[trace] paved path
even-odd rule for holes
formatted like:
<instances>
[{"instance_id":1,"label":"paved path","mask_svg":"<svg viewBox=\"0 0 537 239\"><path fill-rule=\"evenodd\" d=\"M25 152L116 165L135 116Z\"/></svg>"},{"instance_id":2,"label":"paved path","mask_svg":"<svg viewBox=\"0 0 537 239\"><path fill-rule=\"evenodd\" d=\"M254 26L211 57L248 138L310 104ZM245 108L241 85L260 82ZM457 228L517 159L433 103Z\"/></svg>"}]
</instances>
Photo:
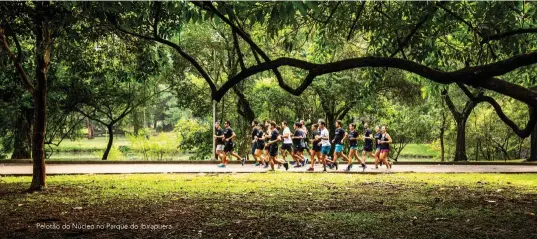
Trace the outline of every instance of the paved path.
<instances>
[{"instance_id":1,"label":"paved path","mask_svg":"<svg viewBox=\"0 0 537 239\"><path fill-rule=\"evenodd\" d=\"M48 164L46 170L48 175L59 174L117 174L140 173L242 173L265 172L269 169L254 166L250 164L243 166L239 164L230 164L225 168L219 168L214 164L126 164ZM434 173L488 173L537 173L537 165L394 165L391 172L411 172ZM0 175L31 175L32 171L32 164L9 164L0 164ZM381 173L386 172L385 166L378 169L372 169L374 165L369 165L365 172L368 173ZM306 172L307 167L295 168L291 167L288 172ZM362 169L358 165L354 165L351 172L356 173L361 173ZM327 170L330 172L343 172L343 166L340 166L339 170ZM322 166L316 165L315 172L322 172ZM286 171L282 168L278 171Z\"/></svg>"}]
</instances>

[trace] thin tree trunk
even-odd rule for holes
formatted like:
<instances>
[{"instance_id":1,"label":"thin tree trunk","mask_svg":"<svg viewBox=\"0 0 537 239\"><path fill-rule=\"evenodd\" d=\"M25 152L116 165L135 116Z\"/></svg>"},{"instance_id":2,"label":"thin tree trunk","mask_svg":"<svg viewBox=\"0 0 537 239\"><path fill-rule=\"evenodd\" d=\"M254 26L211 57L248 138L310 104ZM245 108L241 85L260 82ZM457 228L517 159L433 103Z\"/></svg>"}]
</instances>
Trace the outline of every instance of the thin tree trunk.
<instances>
[{"instance_id":1,"label":"thin tree trunk","mask_svg":"<svg viewBox=\"0 0 537 239\"><path fill-rule=\"evenodd\" d=\"M137 136L141 127L141 123L139 117L139 115L137 111L133 111L132 113L133 123L133 134Z\"/></svg>"},{"instance_id":2,"label":"thin tree trunk","mask_svg":"<svg viewBox=\"0 0 537 239\"><path fill-rule=\"evenodd\" d=\"M91 120L92 119L86 118L86 121L88 133L88 139L94 139L95 135L94 137L94 128L92 123Z\"/></svg>"},{"instance_id":3,"label":"thin tree trunk","mask_svg":"<svg viewBox=\"0 0 537 239\"><path fill-rule=\"evenodd\" d=\"M444 141L445 129L446 119L445 114L446 113L442 112L442 124L440 128L440 138L441 156L441 162L444 162L445 160L445 148Z\"/></svg>"},{"instance_id":4,"label":"thin tree trunk","mask_svg":"<svg viewBox=\"0 0 537 239\"><path fill-rule=\"evenodd\" d=\"M107 125L108 132L109 136L107 147L103 155L102 160L107 160L108 158L109 153L112 147L113 141L113 124L109 124L111 125Z\"/></svg>"}]
</instances>

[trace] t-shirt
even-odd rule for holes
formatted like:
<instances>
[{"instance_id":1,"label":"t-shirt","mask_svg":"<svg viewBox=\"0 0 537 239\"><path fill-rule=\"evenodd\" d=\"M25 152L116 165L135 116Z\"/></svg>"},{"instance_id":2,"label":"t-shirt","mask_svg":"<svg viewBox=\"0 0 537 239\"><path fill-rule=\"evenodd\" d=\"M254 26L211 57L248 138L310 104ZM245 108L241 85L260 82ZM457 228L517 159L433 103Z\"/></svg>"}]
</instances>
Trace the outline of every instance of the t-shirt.
<instances>
[{"instance_id":1,"label":"t-shirt","mask_svg":"<svg viewBox=\"0 0 537 239\"><path fill-rule=\"evenodd\" d=\"M217 129L216 130L216 136L222 136L224 132L225 131L221 128ZM225 144L224 143L224 139L220 138L217 138L216 140L216 144L219 145Z\"/></svg>"},{"instance_id":2,"label":"t-shirt","mask_svg":"<svg viewBox=\"0 0 537 239\"><path fill-rule=\"evenodd\" d=\"M325 128L323 129L322 129L320 134L321 138L327 137L327 138L329 137L329 133L327 129ZM321 145L324 146L329 146L331 145L328 139L321 139Z\"/></svg>"},{"instance_id":3,"label":"t-shirt","mask_svg":"<svg viewBox=\"0 0 537 239\"><path fill-rule=\"evenodd\" d=\"M264 144L264 140L260 139L262 138L264 133L263 132L263 131L258 130L257 137L258 137L257 142L259 144Z\"/></svg>"},{"instance_id":4,"label":"t-shirt","mask_svg":"<svg viewBox=\"0 0 537 239\"><path fill-rule=\"evenodd\" d=\"M319 140L316 140L315 138L318 134L319 136L321 132L318 128L317 130L313 131L312 136L312 142L313 144L317 144Z\"/></svg>"},{"instance_id":5,"label":"t-shirt","mask_svg":"<svg viewBox=\"0 0 537 239\"><path fill-rule=\"evenodd\" d=\"M288 137L284 138L284 139L283 143L286 144L291 144L292 142L291 137L291 133L289 127L285 127L283 130L283 135L288 134Z\"/></svg>"},{"instance_id":6,"label":"t-shirt","mask_svg":"<svg viewBox=\"0 0 537 239\"><path fill-rule=\"evenodd\" d=\"M382 140L381 139L381 134L379 133L377 133L374 135L376 147L379 148L380 146L380 144L378 144L378 141Z\"/></svg>"},{"instance_id":7,"label":"t-shirt","mask_svg":"<svg viewBox=\"0 0 537 239\"><path fill-rule=\"evenodd\" d=\"M357 131L350 131L349 134L349 145L352 146L357 146L357 139L359 135ZM350 139L353 138L355 139Z\"/></svg>"},{"instance_id":8,"label":"t-shirt","mask_svg":"<svg viewBox=\"0 0 537 239\"><path fill-rule=\"evenodd\" d=\"M373 142L372 139L366 138L365 141L365 146L367 147L371 147L373 146ZM364 136L366 137L370 137L371 135L372 134L370 129L366 129Z\"/></svg>"},{"instance_id":9,"label":"t-shirt","mask_svg":"<svg viewBox=\"0 0 537 239\"><path fill-rule=\"evenodd\" d=\"M296 138L292 140L294 145L297 146L303 146L303 140L304 140L303 138L299 139L296 139ZM302 130L298 129L296 131L295 129L294 136L296 137L300 137L300 136L304 137L304 132Z\"/></svg>"},{"instance_id":10,"label":"t-shirt","mask_svg":"<svg viewBox=\"0 0 537 239\"><path fill-rule=\"evenodd\" d=\"M381 145L381 149L390 149L390 145L387 143L382 143ZM379 140L384 141L388 141L387 135L386 134L382 134L381 139Z\"/></svg>"},{"instance_id":11,"label":"t-shirt","mask_svg":"<svg viewBox=\"0 0 537 239\"><path fill-rule=\"evenodd\" d=\"M256 135L257 137L259 130L257 128L253 128L252 133L252 140L256 139L255 138Z\"/></svg>"},{"instance_id":12,"label":"t-shirt","mask_svg":"<svg viewBox=\"0 0 537 239\"><path fill-rule=\"evenodd\" d=\"M345 131L341 128L337 128L335 131L334 143L337 144L342 144L341 142L345 134Z\"/></svg>"},{"instance_id":13,"label":"t-shirt","mask_svg":"<svg viewBox=\"0 0 537 239\"><path fill-rule=\"evenodd\" d=\"M225 137L224 139L230 138L233 134L233 130L230 128L226 128L223 133L224 133L224 137ZM232 142L231 138L230 140L225 143L230 144L232 143Z\"/></svg>"},{"instance_id":14,"label":"t-shirt","mask_svg":"<svg viewBox=\"0 0 537 239\"><path fill-rule=\"evenodd\" d=\"M277 139L279 135L279 131L276 129L274 129L271 134L270 142L271 141L273 141ZM275 144L277 143L272 143Z\"/></svg>"}]
</instances>

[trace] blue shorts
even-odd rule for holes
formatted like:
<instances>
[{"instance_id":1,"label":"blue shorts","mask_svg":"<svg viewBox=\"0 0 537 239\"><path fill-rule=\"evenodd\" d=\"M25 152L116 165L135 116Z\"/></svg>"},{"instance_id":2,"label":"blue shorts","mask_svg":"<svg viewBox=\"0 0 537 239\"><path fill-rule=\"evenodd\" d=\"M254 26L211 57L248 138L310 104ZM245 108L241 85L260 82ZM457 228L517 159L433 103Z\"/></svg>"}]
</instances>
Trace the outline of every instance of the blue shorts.
<instances>
[{"instance_id":1,"label":"blue shorts","mask_svg":"<svg viewBox=\"0 0 537 239\"><path fill-rule=\"evenodd\" d=\"M357 150L358 148L358 146L350 146L350 149L353 150Z\"/></svg>"},{"instance_id":2,"label":"blue shorts","mask_svg":"<svg viewBox=\"0 0 537 239\"><path fill-rule=\"evenodd\" d=\"M325 155L327 155L331 152L330 151L331 146L322 146L321 149L321 153Z\"/></svg>"},{"instance_id":3,"label":"blue shorts","mask_svg":"<svg viewBox=\"0 0 537 239\"><path fill-rule=\"evenodd\" d=\"M335 148L335 152L338 153L342 152L344 148L342 144L336 144Z\"/></svg>"}]
</instances>

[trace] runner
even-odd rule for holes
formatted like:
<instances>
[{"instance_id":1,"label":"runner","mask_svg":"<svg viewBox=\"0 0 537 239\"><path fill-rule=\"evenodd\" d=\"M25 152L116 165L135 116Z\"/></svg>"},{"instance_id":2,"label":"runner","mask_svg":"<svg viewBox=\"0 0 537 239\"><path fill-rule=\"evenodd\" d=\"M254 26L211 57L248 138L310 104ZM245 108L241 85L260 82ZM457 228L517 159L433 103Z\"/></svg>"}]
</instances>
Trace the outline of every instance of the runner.
<instances>
[{"instance_id":1,"label":"runner","mask_svg":"<svg viewBox=\"0 0 537 239\"><path fill-rule=\"evenodd\" d=\"M294 125L294 130L295 130L294 134L292 138L293 144L293 153L295 157L296 165L295 163L295 168L302 167L306 164L305 159L304 161L303 151L305 147L304 142L305 134L304 136L304 131L300 129L302 125L298 122L297 121Z\"/></svg>"},{"instance_id":2,"label":"runner","mask_svg":"<svg viewBox=\"0 0 537 239\"><path fill-rule=\"evenodd\" d=\"M269 120L265 120L265 124L266 132L264 132L265 143L264 152L263 150L264 158L267 159L269 158L269 147L268 142L271 135L271 129L270 122ZM268 168L269 166L269 160L267 160L266 159L264 168Z\"/></svg>"},{"instance_id":3,"label":"runner","mask_svg":"<svg viewBox=\"0 0 537 239\"><path fill-rule=\"evenodd\" d=\"M264 157L263 152L265 145L265 135L263 131L263 125L262 123L258 123L257 128L257 134L255 137L256 145L255 156L260 159L261 159L261 162L266 162L266 158ZM258 165L257 165L255 166L260 166Z\"/></svg>"},{"instance_id":4,"label":"runner","mask_svg":"<svg viewBox=\"0 0 537 239\"><path fill-rule=\"evenodd\" d=\"M378 169L378 165L380 161L381 146L380 141L381 137L380 128L378 125L375 128L376 133L374 136L376 148L375 155L374 153L375 161L375 169Z\"/></svg>"},{"instance_id":5,"label":"runner","mask_svg":"<svg viewBox=\"0 0 537 239\"><path fill-rule=\"evenodd\" d=\"M368 123L364 123L365 132L364 135L364 146L362 150L362 158L361 163L362 161L362 166L364 169L364 171L366 167L365 163L368 155L371 155L374 159L375 155L372 151L373 151L373 140L374 138L371 131L368 126Z\"/></svg>"},{"instance_id":6,"label":"runner","mask_svg":"<svg viewBox=\"0 0 537 239\"><path fill-rule=\"evenodd\" d=\"M356 125L355 123L351 123L350 125L349 123L349 131L348 135L349 143L349 148L350 146L348 158L352 161L354 157L355 158L359 161L361 160L357 152L358 147L357 142L359 138L359 133L354 129L356 129ZM361 161L361 165L365 171L365 165L364 161Z\"/></svg>"},{"instance_id":7,"label":"runner","mask_svg":"<svg viewBox=\"0 0 537 239\"><path fill-rule=\"evenodd\" d=\"M224 160L224 155L223 157L224 151L224 135L223 137L224 130L220 127L220 123L216 121L215 126L215 133L214 137L216 141L216 153L217 157L221 160L222 163L224 163L223 158Z\"/></svg>"},{"instance_id":8,"label":"runner","mask_svg":"<svg viewBox=\"0 0 537 239\"><path fill-rule=\"evenodd\" d=\"M225 121L224 139L225 143L224 150L224 156L223 163L219 165L218 166L218 167L225 168L227 164L228 161L227 156L228 153L237 158L238 161L239 159L244 167L245 159L246 158L241 158L239 155L234 152L233 153L234 145L232 140L236 137L236 135L231 128L231 124L229 121Z\"/></svg>"},{"instance_id":9,"label":"runner","mask_svg":"<svg viewBox=\"0 0 537 239\"><path fill-rule=\"evenodd\" d=\"M308 136L308 131L306 126L304 120L300 120L300 124L303 125L299 128L304 132L304 137L305 149L308 153L309 151L309 144L307 134ZM303 155L304 160L305 160L304 164L308 164L309 159L308 158L306 155Z\"/></svg>"},{"instance_id":10,"label":"runner","mask_svg":"<svg viewBox=\"0 0 537 239\"><path fill-rule=\"evenodd\" d=\"M328 163L327 158L327 156L330 152L330 147L331 145L329 141L329 133L326 127L326 123L322 120L319 120L320 124L320 134L318 138L321 142L320 141L321 147L321 153L323 165L323 171L326 172L326 168Z\"/></svg>"},{"instance_id":11,"label":"runner","mask_svg":"<svg viewBox=\"0 0 537 239\"><path fill-rule=\"evenodd\" d=\"M381 131L382 135L380 140L381 148L381 152L380 157L381 161L385 163L388 170L391 169L392 166L391 165L388 161L388 157L390 149L390 145L392 142L390 135L389 135L385 126L382 126Z\"/></svg>"},{"instance_id":12,"label":"runner","mask_svg":"<svg viewBox=\"0 0 537 239\"><path fill-rule=\"evenodd\" d=\"M286 121L283 121L281 124L283 128L283 133L282 137L283 139L283 143L281 149L281 153L284 161L285 159L286 161L287 152L289 152L289 153L294 160L294 155L292 149L292 144L291 133Z\"/></svg>"},{"instance_id":13,"label":"runner","mask_svg":"<svg viewBox=\"0 0 537 239\"><path fill-rule=\"evenodd\" d=\"M337 171L338 167L337 159L338 157L342 157L347 160L348 163L346 171L350 170L352 166L352 162L347 156L343 154L343 148L344 150L343 143L341 142L347 138L347 134L343 128L342 130L341 124L342 126L341 120L337 120L335 124L336 126L335 135L333 140L332 141L335 145L335 150L333 156L332 163L335 167Z\"/></svg>"},{"instance_id":14,"label":"runner","mask_svg":"<svg viewBox=\"0 0 537 239\"><path fill-rule=\"evenodd\" d=\"M313 124L311 129L312 131L312 147L309 151L310 156L311 160L311 165L309 169L307 171L313 172L314 171L315 161L315 156L317 156L317 160L322 164L321 157L322 157L320 152L321 150L321 146L319 145L320 141L318 138L320 134L320 130L318 128L318 124Z\"/></svg>"},{"instance_id":15,"label":"runner","mask_svg":"<svg viewBox=\"0 0 537 239\"><path fill-rule=\"evenodd\" d=\"M252 132L252 137L251 154L253 155L255 162L253 165L255 166L259 166L260 165L260 161L258 157L256 156L257 140L254 138L257 136L258 132L258 122L259 121L255 120L251 122Z\"/></svg>"},{"instance_id":16,"label":"runner","mask_svg":"<svg viewBox=\"0 0 537 239\"><path fill-rule=\"evenodd\" d=\"M272 121L270 124L271 128L271 134L269 142L268 140L269 152L269 158L271 169L270 171L274 171L274 166L275 162L279 164L283 164L286 170L288 170L288 164L286 161L279 159L276 158L278 153L278 142L281 138L280 137L279 132L276 127L276 122Z\"/></svg>"}]
</instances>

